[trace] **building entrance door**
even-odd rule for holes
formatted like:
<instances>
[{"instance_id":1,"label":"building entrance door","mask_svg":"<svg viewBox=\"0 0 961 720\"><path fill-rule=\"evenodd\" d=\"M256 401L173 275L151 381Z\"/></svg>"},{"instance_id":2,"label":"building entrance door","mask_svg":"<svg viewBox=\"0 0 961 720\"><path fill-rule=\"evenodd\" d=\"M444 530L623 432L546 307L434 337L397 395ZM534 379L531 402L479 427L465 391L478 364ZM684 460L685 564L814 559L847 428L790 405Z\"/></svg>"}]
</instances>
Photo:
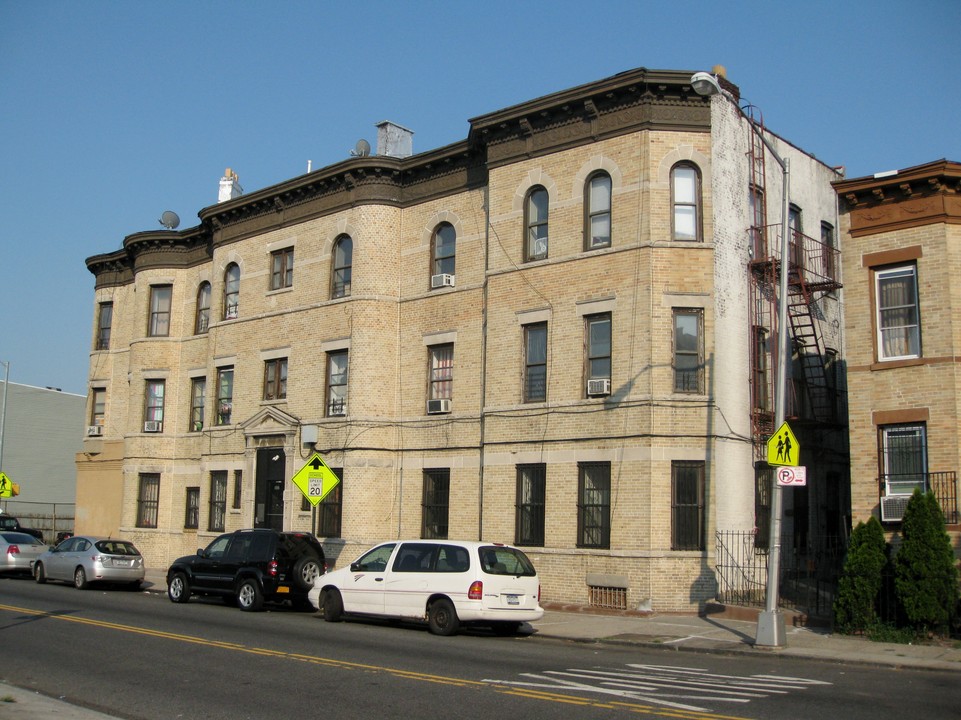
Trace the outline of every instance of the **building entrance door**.
<instances>
[{"instance_id":1,"label":"building entrance door","mask_svg":"<svg viewBox=\"0 0 961 720\"><path fill-rule=\"evenodd\" d=\"M267 528L282 531L284 518L284 498L286 457L283 448L261 448L257 452L255 500L254 526L258 528Z\"/></svg>"}]
</instances>

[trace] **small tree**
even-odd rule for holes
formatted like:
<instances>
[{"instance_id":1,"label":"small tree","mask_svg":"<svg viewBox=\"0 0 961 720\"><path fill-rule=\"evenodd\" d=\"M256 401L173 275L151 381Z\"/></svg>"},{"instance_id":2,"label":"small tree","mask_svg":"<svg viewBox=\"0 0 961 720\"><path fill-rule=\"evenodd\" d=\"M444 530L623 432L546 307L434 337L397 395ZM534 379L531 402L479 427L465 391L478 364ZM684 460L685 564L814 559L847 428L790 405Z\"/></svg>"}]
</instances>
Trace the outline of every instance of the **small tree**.
<instances>
[{"instance_id":1,"label":"small tree","mask_svg":"<svg viewBox=\"0 0 961 720\"><path fill-rule=\"evenodd\" d=\"M848 633L863 632L878 622L877 605L882 583L882 573L887 561L887 545L882 527L873 515L866 523L860 521L851 534L834 604L834 625L838 631Z\"/></svg>"},{"instance_id":2,"label":"small tree","mask_svg":"<svg viewBox=\"0 0 961 720\"><path fill-rule=\"evenodd\" d=\"M902 541L895 558L895 585L896 595L908 621L917 632L933 631L946 632L958 602L958 573L949 537L946 531L944 516L936 499L932 493L923 494L916 489L905 510L902 525Z\"/></svg>"}]
</instances>

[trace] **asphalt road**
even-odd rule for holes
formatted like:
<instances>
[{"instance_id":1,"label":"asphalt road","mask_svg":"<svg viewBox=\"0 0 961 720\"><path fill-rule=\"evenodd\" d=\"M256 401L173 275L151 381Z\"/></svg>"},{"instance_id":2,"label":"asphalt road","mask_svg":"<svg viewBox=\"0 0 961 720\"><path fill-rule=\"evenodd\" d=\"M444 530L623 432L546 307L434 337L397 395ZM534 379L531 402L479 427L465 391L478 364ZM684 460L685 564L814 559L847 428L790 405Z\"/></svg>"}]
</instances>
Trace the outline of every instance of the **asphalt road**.
<instances>
[{"instance_id":1,"label":"asphalt road","mask_svg":"<svg viewBox=\"0 0 961 720\"><path fill-rule=\"evenodd\" d=\"M479 629L442 639L415 625L357 621L331 624L314 615L282 608L255 614L244 613L217 600L196 600L176 606L161 595L117 590L78 591L69 586L0 578L0 641L3 681L121 717L148 720L178 718L396 718L615 718L619 717L728 718L836 718L873 720L910 714L928 718L957 718L961 707L961 685L953 673L907 671L769 657L699 654L644 647L566 642L534 637L500 638Z\"/></svg>"}]
</instances>

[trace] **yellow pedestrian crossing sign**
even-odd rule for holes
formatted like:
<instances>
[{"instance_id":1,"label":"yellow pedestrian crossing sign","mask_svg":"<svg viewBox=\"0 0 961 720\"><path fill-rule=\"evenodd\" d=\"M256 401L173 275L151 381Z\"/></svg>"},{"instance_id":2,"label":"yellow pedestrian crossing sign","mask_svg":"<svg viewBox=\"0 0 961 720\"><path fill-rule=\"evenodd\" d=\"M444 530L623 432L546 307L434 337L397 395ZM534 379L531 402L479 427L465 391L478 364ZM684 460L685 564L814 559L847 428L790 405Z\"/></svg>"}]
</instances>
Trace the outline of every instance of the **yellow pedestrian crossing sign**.
<instances>
[{"instance_id":1,"label":"yellow pedestrian crossing sign","mask_svg":"<svg viewBox=\"0 0 961 720\"><path fill-rule=\"evenodd\" d=\"M0 471L0 497L4 497L7 498L19 495L19 486L15 483L4 473Z\"/></svg>"},{"instance_id":2,"label":"yellow pedestrian crossing sign","mask_svg":"<svg viewBox=\"0 0 961 720\"><path fill-rule=\"evenodd\" d=\"M783 422L776 432L769 439L767 445L767 461L770 466L800 466L799 459L800 447L796 437L787 422Z\"/></svg>"},{"instance_id":3,"label":"yellow pedestrian crossing sign","mask_svg":"<svg viewBox=\"0 0 961 720\"><path fill-rule=\"evenodd\" d=\"M319 454L315 453L299 471L293 476L292 481L301 491L314 507L340 483L340 478L328 467Z\"/></svg>"}]
</instances>

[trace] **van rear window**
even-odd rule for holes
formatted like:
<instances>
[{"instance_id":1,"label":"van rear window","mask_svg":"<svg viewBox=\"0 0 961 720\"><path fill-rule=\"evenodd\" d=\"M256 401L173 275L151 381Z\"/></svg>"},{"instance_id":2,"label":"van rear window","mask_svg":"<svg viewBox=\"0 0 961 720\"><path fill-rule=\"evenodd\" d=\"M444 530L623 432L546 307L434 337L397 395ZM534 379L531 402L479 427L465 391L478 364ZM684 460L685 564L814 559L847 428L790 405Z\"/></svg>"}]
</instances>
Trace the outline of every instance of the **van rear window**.
<instances>
[{"instance_id":1,"label":"van rear window","mask_svg":"<svg viewBox=\"0 0 961 720\"><path fill-rule=\"evenodd\" d=\"M479 549L482 568L486 573L494 575L527 576L535 576L536 572L531 562L523 552L515 548L492 546L486 546Z\"/></svg>"}]
</instances>

